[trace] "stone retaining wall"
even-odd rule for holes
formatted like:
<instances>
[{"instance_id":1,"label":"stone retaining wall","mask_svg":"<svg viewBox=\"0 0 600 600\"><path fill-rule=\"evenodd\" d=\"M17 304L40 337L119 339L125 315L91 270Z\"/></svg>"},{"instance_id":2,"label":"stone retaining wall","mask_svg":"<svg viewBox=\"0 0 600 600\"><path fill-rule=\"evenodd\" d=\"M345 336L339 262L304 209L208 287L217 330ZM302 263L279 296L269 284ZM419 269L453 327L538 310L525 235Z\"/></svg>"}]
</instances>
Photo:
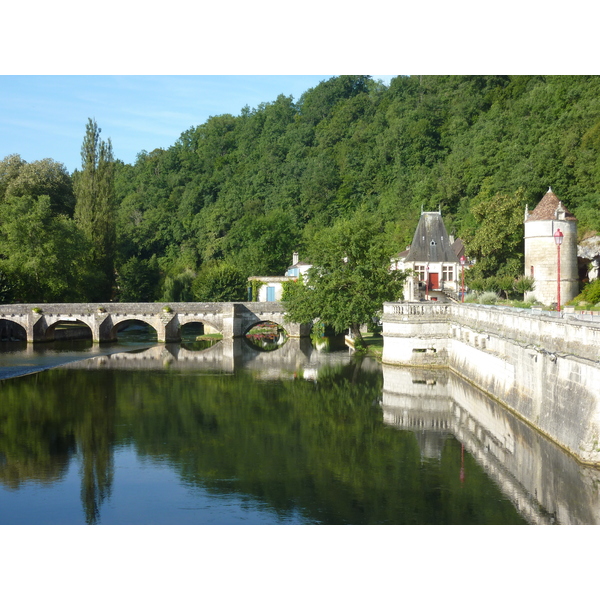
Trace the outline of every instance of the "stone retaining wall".
<instances>
[{"instance_id":1,"label":"stone retaining wall","mask_svg":"<svg viewBox=\"0 0 600 600\"><path fill-rule=\"evenodd\" d=\"M600 464L600 322L579 320L576 316L472 305L445 305L388 303L384 306L383 329L384 341L383 362L389 364L429 367L448 367L491 395L582 461Z\"/></svg>"}]
</instances>

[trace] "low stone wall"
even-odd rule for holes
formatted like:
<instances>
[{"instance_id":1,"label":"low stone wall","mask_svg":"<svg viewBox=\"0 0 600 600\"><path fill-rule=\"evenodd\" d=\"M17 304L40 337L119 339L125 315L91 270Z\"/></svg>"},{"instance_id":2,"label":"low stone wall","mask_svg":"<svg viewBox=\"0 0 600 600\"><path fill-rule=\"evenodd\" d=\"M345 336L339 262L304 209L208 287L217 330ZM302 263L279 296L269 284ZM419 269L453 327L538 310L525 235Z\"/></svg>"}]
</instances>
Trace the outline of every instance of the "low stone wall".
<instances>
[{"instance_id":1,"label":"low stone wall","mask_svg":"<svg viewBox=\"0 0 600 600\"><path fill-rule=\"evenodd\" d=\"M579 320L575 314L570 316L530 311L468 305L390 304L384 306L383 329L384 341L383 362L389 364L429 367L448 367L495 398L582 461L600 464L600 322Z\"/></svg>"}]
</instances>

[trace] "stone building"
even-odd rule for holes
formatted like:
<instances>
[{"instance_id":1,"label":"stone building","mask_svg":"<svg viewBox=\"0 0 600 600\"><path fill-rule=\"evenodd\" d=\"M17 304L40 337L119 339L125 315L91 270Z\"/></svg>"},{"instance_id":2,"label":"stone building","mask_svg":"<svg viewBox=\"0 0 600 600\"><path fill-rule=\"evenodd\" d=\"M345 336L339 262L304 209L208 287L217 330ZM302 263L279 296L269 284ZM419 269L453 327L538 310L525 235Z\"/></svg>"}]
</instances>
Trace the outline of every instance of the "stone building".
<instances>
[{"instance_id":1,"label":"stone building","mask_svg":"<svg viewBox=\"0 0 600 600\"><path fill-rule=\"evenodd\" d=\"M404 288L404 300L408 302L426 300L446 302L449 297L456 298L460 291L460 256L465 251L461 240L454 240L447 232L440 211L437 212L422 212L411 245L407 250L392 258L392 268L403 270L412 269L416 276L407 278Z\"/></svg>"},{"instance_id":2,"label":"stone building","mask_svg":"<svg viewBox=\"0 0 600 600\"><path fill-rule=\"evenodd\" d=\"M525 300L535 298L538 302L549 306L558 303L558 251L554 236L559 228L563 235L560 251L560 297L562 306L573 299L579 292L577 249L577 218L568 210L550 188L533 211L529 213L528 206L525 210L524 233L525 274L535 280L535 290L526 294Z\"/></svg>"}]
</instances>

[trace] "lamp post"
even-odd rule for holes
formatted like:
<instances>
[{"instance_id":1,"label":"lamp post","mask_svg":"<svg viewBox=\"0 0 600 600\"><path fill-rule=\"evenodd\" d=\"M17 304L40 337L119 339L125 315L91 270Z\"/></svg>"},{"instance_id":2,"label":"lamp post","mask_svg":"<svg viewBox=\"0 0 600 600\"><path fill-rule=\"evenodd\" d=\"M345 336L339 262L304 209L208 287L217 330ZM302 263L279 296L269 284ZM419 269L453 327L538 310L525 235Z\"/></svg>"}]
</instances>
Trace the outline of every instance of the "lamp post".
<instances>
[{"instance_id":1,"label":"lamp post","mask_svg":"<svg viewBox=\"0 0 600 600\"><path fill-rule=\"evenodd\" d=\"M557 267L557 311L561 311L561 275L560 270L561 264L560 255L561 245L563 241L564 235L559 228L554 234L554 240L557 247L558 260Z\"/></svg>"},{"instance_id":2,"label":"lamp post","mask_svg":"<svg viewBox=\"0 0 600 600\"><path fill-rule=\"evenodd\" d=\"M429 286L429 267L427 264L426 269L426 300L428 300Z\"/></svg>"},{"instance_id":3,"label":"lamp post","mask_svg":"<svg viewBox=\"0 0 600 600\"><path fill-rule=\"evenodd\" d=\"M462 267L462 272L461 293L461 301L464 302L464 267L466 263L466 259L464 255L463 254L460 258L460 263Z\"/></svg>"}]
</instances>

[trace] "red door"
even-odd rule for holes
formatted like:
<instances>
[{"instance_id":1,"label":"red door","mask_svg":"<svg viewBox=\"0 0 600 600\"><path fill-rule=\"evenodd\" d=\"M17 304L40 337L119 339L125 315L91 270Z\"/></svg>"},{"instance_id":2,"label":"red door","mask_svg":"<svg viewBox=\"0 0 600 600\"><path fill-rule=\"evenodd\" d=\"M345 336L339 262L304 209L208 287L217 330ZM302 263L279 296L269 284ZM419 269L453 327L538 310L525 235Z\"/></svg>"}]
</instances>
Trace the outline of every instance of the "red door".
<instances>
[{"instance_id":1,"label":"red door","mask_svg":"<svg viewBox=\"0 0 600 600\"><path fill-rule=\"evenodd\" d=\"M430 273L429 276L429 288L432 289L439 289L439 274L437 273Z\"/></svg>"}]
</instances>

